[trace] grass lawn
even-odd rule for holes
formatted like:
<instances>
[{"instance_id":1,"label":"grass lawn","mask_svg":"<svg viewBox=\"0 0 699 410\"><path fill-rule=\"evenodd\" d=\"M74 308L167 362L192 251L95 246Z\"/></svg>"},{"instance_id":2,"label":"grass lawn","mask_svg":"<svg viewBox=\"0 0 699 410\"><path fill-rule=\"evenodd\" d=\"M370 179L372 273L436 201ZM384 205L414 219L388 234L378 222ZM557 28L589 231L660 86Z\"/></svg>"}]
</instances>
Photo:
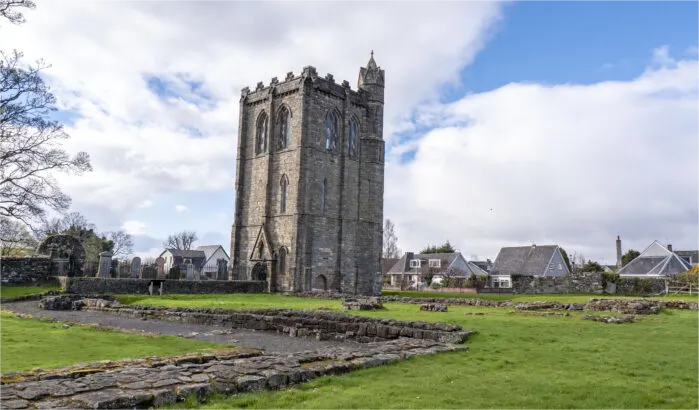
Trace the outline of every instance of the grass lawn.
<instances>
[{"instance_id":1,"label":"grass lawn","mask_svg":"<svg viewBox=\"0 0 699 410\"><path fill-rule=\"evenodd\" d=\"M55 284L40 284L42 285L28 286L4 285L0 286L0 297L5 298L24 296L44 293L53 290L60 290L59 286Z\"/></svg>"},{"instance_id":2,"label":"grass lawn","mask_svg":"<svg viewBox=\"0 0 699 410\"><path fill-rule=\"evenodd\" d=\"M519 302L532 301L554 301L572 303L577 303L586 302L593 298L633 299L675 300L680 300L695 301L699 300L699 295L695 294L691 295L687 294L671 295L644 298L636 296L607 295L591 294L587 295L579 294L544 294L540 295L530 294L483 294L438 292L394 291L383 291L382 296L397 296L419 298L472 298L494 300L511 300Z\"/></svg>"},{"instance_id":3,"label":"grass lawn","mask_svg":"<svg viewBox=\"0 0 699 410\"><path fill-rule=\"evenodd\" d=\"M179 403L176 407L213 408L698 408L698 342L699 320L696 311L667 310L659 314L645 317L638 323L610 324L581 320L579 311L568 317L547 317L510 314L508 308L451 307L447 313L419 312L417 305L389 303L384 311L357 313L367 316L455 323L480 332L470 338L468 351L413 358L407 361L339 376L325 377L284 391L244 394L230 398L213 396L203 405L191 402ZM128 301L142 304L196 307L254 308L267 307L307 308L322 306L340 309L340 301L305 299L275 295L230 294L226 295L173 295L161 297L128 296ZM484 312L483 316L468 316L466 313Z\"/></svg>"},{"instance_id":4,"label":"grass lawn","mask_svg":"<svg viewBox=\"0 0 699 410\"><path fill-rule=\"evenodd\" d=\"M105 360L174 355L199 351L208 351L231 346L191 340L170 336L152 336L113 331L86 326L72 326L66 329L59 323L36 319L19 317L4 310L0 315L0 324L2 331L0 335L0 372L4 373L30 370L37 367L47 369L82 363Z\"/></svg>"}]
</instances>

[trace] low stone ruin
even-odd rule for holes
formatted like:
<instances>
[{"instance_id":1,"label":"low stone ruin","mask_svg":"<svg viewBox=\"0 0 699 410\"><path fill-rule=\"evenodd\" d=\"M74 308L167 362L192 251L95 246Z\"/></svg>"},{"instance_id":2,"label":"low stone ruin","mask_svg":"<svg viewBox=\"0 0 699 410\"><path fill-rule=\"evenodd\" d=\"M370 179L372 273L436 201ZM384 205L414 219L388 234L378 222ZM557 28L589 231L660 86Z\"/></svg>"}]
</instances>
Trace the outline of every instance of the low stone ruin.
<instances>
[{"instance_id":1,"label":"low stone ruin","mask_svg":"<svg viewBox=\"0 0 699 410\"><path fill-rule=\"evenodd\" d=\"M429 303L427 304L421 304L420 307L420 311L442 312L447 312L447 304Z\"/></svg>"},{"instance_id":2,"label":"low stone ruin","mask_svg":"<svg viewBox=\"0 0 699 410\"><path fill-rule=\"evenodd\" d=\"M593 299L585 305L585 310L590 311L605 311L616 312L624 314L636 314L640 315L657 314L662 306L657 303L657 301L651 300L603 299Z\"/></svg>"},{"instance_id":3,"label":"low stone ruin","mask_svg":"<svg viewBox=\"0 0 699 410\"><path fill-rule=\"evenodd\" d=\"M251 350L226 351L209 354L194 354L164 358L153 358L96 363L52 370L39 370L25 373L3 374L0 394L1 408L13 409L36 408L154 408L185 400L191 393L200 398L207 394L219 393L228 395L245 392L280 389L326 375L337 375L358 369L374 367L398 361L412 356L459 350L466 348L427 340L400 339L387 342L369 344L365 348L335 347L289 355L273 355Z\"/></svg>"},{"instance_id":4,"label":"low stone ruin","mask_svg":"<svg viewBox=\"0 0 699 410\"><path fill-rule=\"evenodd\" d=\"M245 310L194 308L171 308L121 304L117 301L100 298L81 297L78 295L66 295L55 298L65 298L65 303L52 299L51 303L43 302L42 306L46 306L105 312L113 314L146 319L152 319L219 326L223 328L236 328L284 333L294 337L311 337L321 340L353 341L361 343L378 342L403 338L409 338L459 344L465 342L472 331L464 330L461 326L443 323L432 323L417 321L402 321L391 319L370 318L327 311L280 309L259 309Z\"/></svg>"},{"instance_id":5,"label":"low stone ruin","mask_svg":"<svg viewBox=\"0 0 699 410\"><path fill-rule=\"evenodd\" d=\"M367 298L345 298L343 304L344 310L375 310L384 309L383 305L377 297L371 297Z\"/></svg>"},{"instance_id":6,"label":"low stone ruin","mask_svg":"<svg viewBox=\"0 0 699 410\"><path fill-rule=\"evenodd\" d=\"M623 323L630 323L634 321L634 316L604 316L586 315L581 318L587 320L597 321L605 323L612 323L616 324Z\"/></svg>"}]
</instances>

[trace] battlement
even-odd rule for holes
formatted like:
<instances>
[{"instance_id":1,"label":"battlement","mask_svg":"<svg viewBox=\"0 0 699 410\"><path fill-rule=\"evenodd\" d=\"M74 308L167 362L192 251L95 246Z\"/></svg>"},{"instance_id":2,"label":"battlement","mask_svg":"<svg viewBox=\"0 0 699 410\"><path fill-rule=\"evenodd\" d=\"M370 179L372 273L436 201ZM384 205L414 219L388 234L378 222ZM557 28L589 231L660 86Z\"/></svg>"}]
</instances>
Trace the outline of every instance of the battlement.
<instances>
[{"instance_id":1,"label":"battlement","mask_svg":"<svg viewBox=\"0 0 699 410\"><path fill-rule=\"evenodd\" d=\"M307 66L302 69L301 75L296 76L293 71L287 72L283 81L280 81L278 77L273 77L267 85L263 81L258 82L253 90L249 87L245 87L241 89L241 98L267 95L272 91L275 93L283 93L292 89L296 89L300 88L306 79L310 79L314 87L333 94L337 94L341 96L348 92L358 95L364 90L353 90L350 85L349 81L343 80L341 84L336 84L333 74L327 73L324 78L319 76L315 67L311 66Z\"/></svg>"}]
</instances>

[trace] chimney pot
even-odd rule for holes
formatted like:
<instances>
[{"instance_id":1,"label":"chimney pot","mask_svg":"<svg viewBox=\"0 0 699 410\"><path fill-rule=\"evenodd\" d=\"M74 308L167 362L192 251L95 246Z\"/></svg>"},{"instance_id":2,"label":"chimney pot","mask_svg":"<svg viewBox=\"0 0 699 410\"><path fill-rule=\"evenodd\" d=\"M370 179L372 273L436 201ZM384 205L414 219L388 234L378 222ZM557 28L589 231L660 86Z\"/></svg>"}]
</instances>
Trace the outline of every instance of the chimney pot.
<instances>
[{"instance_id":1,"label":"chimney pot","mask_svg":"<svg viewBox=\"0 0 699 410\"><path fill-rule=\"evenodd\" d=\"M671 244L668 244L667 247L668 251L673 252L673 249Z\"/></svg>"}]
</instances>

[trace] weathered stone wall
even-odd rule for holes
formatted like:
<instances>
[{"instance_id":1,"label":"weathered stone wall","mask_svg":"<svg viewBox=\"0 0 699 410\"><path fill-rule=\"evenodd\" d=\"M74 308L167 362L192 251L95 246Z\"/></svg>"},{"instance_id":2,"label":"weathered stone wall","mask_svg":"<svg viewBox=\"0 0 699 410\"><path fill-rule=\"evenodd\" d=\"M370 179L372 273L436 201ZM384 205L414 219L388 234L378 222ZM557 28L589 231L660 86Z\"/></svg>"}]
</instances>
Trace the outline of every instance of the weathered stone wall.
<instances>
[{"instance_id":1,"label":"weathered stone wall","mask_svg":"<svg viewBox=\"0 0 699 410\"><path fill-rule=\"evenodd\" d=\"M570 275L559 277L541 277L518 275L512 275L512 291L516 294L559 294L563 293L580 294L599 294L603 293L633 296L647 296L663 294L666 289L664 279L648 278L616 278L613 283L605 281L602 273L590 272L579 275Z\"/></svg>"},{"instance_id":2,"label":"weathered stone wall","mask_svg":"<svg viewBox=\"0 0 699 410\"><path fill-rule=\"evenodd\" d=\"M0 260L0 281L4 284L22 284L40 282L51 280L52 264L51 260L47 257L2 257Z\"/></svg>"},{"instance_id":3,"label":"weathered stone wall","mask_svg":"<svg viewBox=\"0 0 699 410\"><path fill-rule=\"evenodd\" d=\"M80 294L149 294L148 289L152 279L123 278L119 279L109 278L92 278L58 277L64 292ZM198 294L221 293L263 293L266 287L265 282L257 281L213 281L163 280L163 294ZM159 285L154 285L153 290L154 295L159 293Z\"/></svg>"},{"instance_id":4,"label":"weathered stone wall","mask_svg":"<svg viewBox=\"0 0 699 410\"><path fill-rule=\"evenodd\" d=\"M569 275L557 277L547 277L516 275L512 275L512 289L514 294L554 294L567 293L590 294L600 294L604 291L601 273L586 273L579 275Z\"/></svg>"},{"instance_id":5,"label":"weathered stone wall","mask_svg":"<svg viewBox=\"0 0 699 410\"><path fill-rule=\"evenodd\" d=\"M82 305L82 310L96 310L125 316L238 328L285 333L294 337L314 337L320 340L351 340L364 343L396 339L400 337L438 341L448 343L463 343L472 332L462 330L461 326L442 323L433 323L414 321L401 321L390 319L369 318L332 312L312 310L269 309L241 310L194 308L170 308L120 304L102 300L87 298Z\"/></svg>"}]
</instances>

